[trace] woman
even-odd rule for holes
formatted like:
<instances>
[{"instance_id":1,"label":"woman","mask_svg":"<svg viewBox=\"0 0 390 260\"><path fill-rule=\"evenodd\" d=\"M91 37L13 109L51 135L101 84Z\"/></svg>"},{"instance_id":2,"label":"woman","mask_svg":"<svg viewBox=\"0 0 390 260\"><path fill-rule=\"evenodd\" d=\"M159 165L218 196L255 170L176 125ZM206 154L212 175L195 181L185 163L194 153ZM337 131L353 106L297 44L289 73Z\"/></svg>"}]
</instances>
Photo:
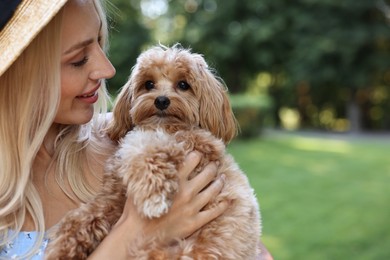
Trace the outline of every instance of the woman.
<instances>
[{"instance_id":1,"label":"woman","mask_svg":"<svg viewBox=\"0 0 390 260\"><path fill-rule=\"evenodd\" d=\"M92 198L99 191L104 162L116 147L104 135L107 95L104 80L114 76L115 71L105 54L107 27L104 10L99 0L8 0L0 4L0 53L1 57L0 74L0 258L7 257L42 259L46 243L45 232L57 223L69 211ZM175 237L185 238L210 221L224 212L228 206L227 202L223 202L213 209L201 211L204 205L221 190L224 182L220 179L215 180L216 166L213 162L195 179L190 181L186 178L199 162L200 155L194 152L188 158L180 173L182 190L175 200L170 212L161 219L147 220L138 217L130 199L126 205L121 218L90 258L95 259L126 259L126 248L139 238L151 236L157 232L164 235L168 244Z\"/></svg>"}]
</instances>

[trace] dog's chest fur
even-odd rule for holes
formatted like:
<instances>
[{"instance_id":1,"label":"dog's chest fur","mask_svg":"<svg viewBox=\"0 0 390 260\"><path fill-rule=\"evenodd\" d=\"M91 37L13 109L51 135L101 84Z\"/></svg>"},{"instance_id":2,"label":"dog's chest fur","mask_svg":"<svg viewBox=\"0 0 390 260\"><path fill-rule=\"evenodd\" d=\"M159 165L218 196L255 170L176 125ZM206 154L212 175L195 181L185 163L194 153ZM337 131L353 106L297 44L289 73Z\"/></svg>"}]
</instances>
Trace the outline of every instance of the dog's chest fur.
<instances>
[{"instance_id":1,"label":"dog's chest fur","mask_svg":"<svg viewBox=\"0 0 390 260\"><path fill-rule=\"evenodd\" d=\"M201 152L203 156L198 168L202 168L211 161L218 161L224 156L225 150L225 146L222 141L216 138L209 132L202 129L180 130L174 133L169 133L163 129L159 128L152 130L147 130L136 127L125 136L121 143L120 148L117 153L121 157L122 161L132 161L134 157L139 157L142 155L148 158L149 162L153 163L153 157L160 156L168 158L179 167L181 166L186 155L190 152L195 150Z\"/></svg>"},{"instance_id":2,"label":"dog's chest fur","mask_svg":"<svg viewBox=\"0 0 390 260\"><path fill-rule=\"evenodd\" d=\"M161 128L151 130L147 130L136 127L125 136L121 141L118 150L108 166L108 171L115 175L114 178L120 178L123 186L127 188L126 195L132 197L139 214L149 218L159 217L167 213L179 188L179 171L188 153L195 150L202 153L202 158L198 165L189 177L190 179L202 171L207 164L212 161L219 161L223 158L225 147L222 141L217 139L209 132L201 129L181 130L173 133L169 133Z\"/></svg>"}]
</instances>

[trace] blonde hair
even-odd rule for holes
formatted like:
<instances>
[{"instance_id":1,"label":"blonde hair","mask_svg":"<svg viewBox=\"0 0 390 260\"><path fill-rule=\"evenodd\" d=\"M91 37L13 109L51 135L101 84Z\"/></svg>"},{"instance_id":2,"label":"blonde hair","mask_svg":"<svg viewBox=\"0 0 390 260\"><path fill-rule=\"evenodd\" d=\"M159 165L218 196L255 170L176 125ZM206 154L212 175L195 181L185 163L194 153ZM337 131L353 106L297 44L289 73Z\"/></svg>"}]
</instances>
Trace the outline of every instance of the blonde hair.
<instances>
[{"instance_id":1,"label":"blonde hair","mask_svg":"<svg viewBox=\"0 0 390 260\"><path fill-rule=\"evenodd\" d=\"M27 214L31 215L39 235L34 247L25 257L32 256L42 242L45 228L42 203L38 193L32 181L32 165L46 135L54 120L60 99L60 85L61 29L63 12L62 9L40 33L7 71L0 78L0 249L12 240L21 229ZM84 202L90 199L97 191L97 187L92 187L87 180L84 172L90 172L91 162L94 158L87 154L87 150L100 155L102 150L97 139L92 134L95 125L91 122L85 125L66 125L60 126L60 131L55 143L55 153L53 158L57 161L56 174L57 181L65 193L73 200ZM108 96L104 82L99 91L99 101L96 105L94 118L97 118L97 114L106 113ZM100 0L94 0L95 7L102 21L102 45L106 47L107 31L107 25L105 13ZM65 182L70 183L71 191L65 189Z\"/></svg>"}]
</instances>

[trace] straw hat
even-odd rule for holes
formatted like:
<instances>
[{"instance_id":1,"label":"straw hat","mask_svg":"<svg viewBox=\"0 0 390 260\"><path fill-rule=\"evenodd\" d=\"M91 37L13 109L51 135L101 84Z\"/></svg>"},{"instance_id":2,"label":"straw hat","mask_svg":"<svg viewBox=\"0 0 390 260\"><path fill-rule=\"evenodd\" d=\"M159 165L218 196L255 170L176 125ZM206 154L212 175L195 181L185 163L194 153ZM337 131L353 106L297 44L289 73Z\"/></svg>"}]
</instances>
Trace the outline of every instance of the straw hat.
<instances>
[{"instance_id":1,"label":"straw hat","mask_svg":"<svg viewBox=\"0 0 390 260\"><path fill-rule=\"evenodd\" d=\"M0 3L0 76L4 73L23 51L42 29L61 8L69 0L1 0Z\"/></svg>"}]
</instances>

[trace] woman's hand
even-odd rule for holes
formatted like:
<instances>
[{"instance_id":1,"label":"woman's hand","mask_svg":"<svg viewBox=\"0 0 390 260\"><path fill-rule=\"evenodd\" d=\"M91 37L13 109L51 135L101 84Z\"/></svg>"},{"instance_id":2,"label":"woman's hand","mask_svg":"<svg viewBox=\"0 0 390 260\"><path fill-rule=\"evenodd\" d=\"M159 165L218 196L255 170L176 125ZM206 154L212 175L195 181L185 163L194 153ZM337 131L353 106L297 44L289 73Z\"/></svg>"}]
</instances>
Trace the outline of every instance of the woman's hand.
<instances>
[{"instance_id":1,"label":"woman's hand","mask_svg":"<svg viewBox=\"0 0 390 260\"><path fill-rule=\"evenodd\" d=\"M165 239L162 240L168 243L173 239L178 238L184 239L188 237L200 228L224 212L228 206L228 202L225 201L210 209L202 211L203 208L214 198L218 195L222 188L224 183L224 175L216 180L217 168L216 163L211 163L198 175L191 180L187 180L189 176L201 159L201 155L196 152L189 154L185 162L184 166L179 173L180 179L179 191L176 195L168 214L148 222L144 232L147 234L156 235L156 232ZM210 183L211 185L207 187Z\"/></svg>"},{"instance_id":2,"label":"woman's hand","mask_svg":"<svg viewBox=\"0 0 390 260\"><path fill-rule=\"evenodd\" d=\"M159 218L151 219L142 218L137 212L131 198L128 198L122 215L110 233L95 251L90 259L109 259L107 257L118 259L125 259L127 254L127 249L136 242L137 238L142 237L146 239L157 236L168 245L176 239L183 239L188 237L200 228L223 213L228 207L229 201L223 201L214 207L206 210L202 210L222 189L224 182L224 176L215 179L217 172L217 167L215 163L211 163L206 166L204 170L191 180L187 179L198 164L201 158L201 154L197 152L191 152L187 157L182 168L179 173L180 183L180 188L174 199L173 203L168 213ZM117 254L113 258L113 253Z\"/></svg>"}]
</instances>

